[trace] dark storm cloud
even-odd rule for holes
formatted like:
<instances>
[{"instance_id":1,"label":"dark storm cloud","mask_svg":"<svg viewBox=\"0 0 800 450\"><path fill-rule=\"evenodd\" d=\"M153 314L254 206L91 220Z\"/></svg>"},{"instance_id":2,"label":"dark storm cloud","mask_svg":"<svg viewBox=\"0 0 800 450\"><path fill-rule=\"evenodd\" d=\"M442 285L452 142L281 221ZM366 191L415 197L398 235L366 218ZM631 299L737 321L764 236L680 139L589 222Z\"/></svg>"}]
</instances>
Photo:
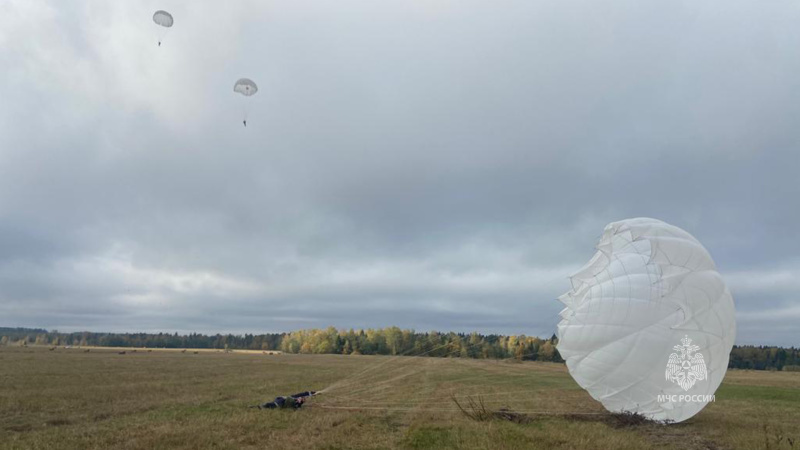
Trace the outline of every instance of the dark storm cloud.
<instances>
[{"instance_id":1,"label":"dark storm cloud","mask_svg":"<svg viewBox=\"0 0 800 450\"><path fill-rule=\"evenodd\" d=\"M560 307L553 299L568 288L567 275L589 258L605 223L628 217L652 216L685 228L708 246L737 301L740 343L797 344L799 240L795 238L800 187L797 177L800 104L797 10L784 3L727 2L725 8L682 1L658 5L635 2L462 2L430 0L374 3L366 1L220 5L209 2L136 4L5 2L0 13L0 319L4 324L78 330L156 330L257 332L310 327L371 327L395 325L412 328L549 335L554 331ZM261 89L249 104L248 128L241 127L242 99L232 93L233 81L244 76L255 79ZM160 8L172 11L177 23L159 48L149 16Z\"/></svg>"}]
</instances>

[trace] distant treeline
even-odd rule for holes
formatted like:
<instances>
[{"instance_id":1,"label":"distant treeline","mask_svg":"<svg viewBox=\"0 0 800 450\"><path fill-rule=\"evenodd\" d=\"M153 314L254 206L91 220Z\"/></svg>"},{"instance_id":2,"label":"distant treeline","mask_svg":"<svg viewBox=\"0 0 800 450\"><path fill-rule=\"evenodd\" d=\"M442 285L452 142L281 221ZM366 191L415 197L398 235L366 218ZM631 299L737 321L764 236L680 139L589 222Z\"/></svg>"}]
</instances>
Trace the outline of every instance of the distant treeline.
<instances>
[{"instance_id":1,"label":"distant treeline","mask_svg":"<svg viewBox=\"0 0 800 450\"><path fill-rule=\"evenodd\" d=\"M396 327L361 330L339 330L335 328L303 330L288 333L207 335L194 333L186 335L163 333L97 333L87 332L63 333L41 329L0 327L0 345L25 345L29 344L50 345L173 348L194 348L280 350L287 353L329 354L399 355L441 357L460 357L486 359L507 359L564 362L556 348L557 340L555 335L548 339L521 335L517 336L430 332L421 333ZM800 371L800 349L762 346L734 346L728 367L743 369Z\"/></svg>"},{"instance_id":2,"label":"distant treeline","mask_svg":"<svg viewBox=\"0 0 800 450\"><path fill-rule=\"evenodd\" d=\"M800 348L791 347L787 348L770 346L734 346L730 356L729 367L743 369L800 371Z\"/></svg>"},{"instance_id":3,"label":"distant treeline","mask_svg":"<svg viewBox=\"0 0 800 450\"><path fill-rule=\"evenodd\" d=\"M446 333L432 332L420 333L395 327L380 329L352 330L346 331L330 327L324 330L316 329L295 331L284 335L279 349L288 353L323 353L381 355L398 355L444 357L463 357L485 359L500 359L513 358L521 360L530 360L563 362L555 347L557 340L555 335L548 339L524 336L483 335L476 333Z\"/></svg>"},{"instance_id":4,"label":"distant treeline","mask_svg":"<svg viewBox=\"0 0 800 450\"><path fill-rule=\"evenodd\" d=\"M118 347L177 348L253 349L277 350L285 333L277 333L257 335L250 334L238 335L226 334L206 335L194 333L186 335L163 333L106 333L84 332L62 333L55 330L51 331L40 329L16 328L0 328L0 345L19 344L89 346Z\"/></svg>"},{"instance_id":5,"label":"distant treeline","mask_svg":"<svg viewBox=\"0 0 800 450\"><path fill-rule=\"evenodd\" d=\"M232 335L206 335L194 333L186 335L163 333L100 333L86 332L64 333L39 329L17 328L0 328L0 345L55 345L88 346L168 348L193 348L281 350L287 353L390 355L420 355L436 357L505 358L562 362L555 348L556 338L545 339L534 337L429 332L419 333L394 327L382 329L354 330L340 330L330 327L324 330L316 329L284 333Z\"/></svg>"}]
</instances>

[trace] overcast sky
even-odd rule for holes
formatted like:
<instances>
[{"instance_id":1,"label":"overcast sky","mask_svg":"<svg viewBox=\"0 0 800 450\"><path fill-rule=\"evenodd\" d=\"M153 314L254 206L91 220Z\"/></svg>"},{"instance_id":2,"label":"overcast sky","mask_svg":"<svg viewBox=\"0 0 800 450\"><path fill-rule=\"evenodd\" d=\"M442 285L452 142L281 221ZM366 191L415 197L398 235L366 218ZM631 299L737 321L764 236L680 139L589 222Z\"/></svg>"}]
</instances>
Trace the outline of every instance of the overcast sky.
<instances>
[{"instance_id":1,"label":"overcast sky","mask_svg":"<svg viewBox=\"0 0 800 450\"><path fill-rule=\"evenodd\" d=\"M800 178L800 5L795 1L760 1L434 0L179 1L142 2L6 0L0 3L0 326L24 326L73 331L273 332L312 327L404 327L425 330L496 332L548 336L555 331L561 304L553 299L570 288L567 276L590 258L605 224L630 217L651 216L686 229L707 246L735 297L739 330L736 343L800 345ZM248 127L242 127L244 97L232 92L235 80L251 77L261 89L248 102ZM158 9L170 10L176 21L159 48L152 13Z\"/></svg>"}]
</instances>

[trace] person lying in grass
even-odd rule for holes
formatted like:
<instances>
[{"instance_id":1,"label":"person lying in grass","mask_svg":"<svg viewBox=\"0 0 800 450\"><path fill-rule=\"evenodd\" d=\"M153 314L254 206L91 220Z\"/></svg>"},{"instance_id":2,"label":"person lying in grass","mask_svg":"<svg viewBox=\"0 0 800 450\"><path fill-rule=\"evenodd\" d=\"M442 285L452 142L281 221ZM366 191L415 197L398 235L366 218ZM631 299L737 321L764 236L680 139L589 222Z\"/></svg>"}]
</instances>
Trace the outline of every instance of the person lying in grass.
<instances>
[{"instance_id":1,"label":"person lying in grass","mask_svg":"<svg viewBox=\"0 0 800 450\"><path fill-rule=\"evenodd\" d=\"M316 391L307 391L287 396L281 396L277 397L272 401L257 405L258 409L297 409L301 408L308 398L316 394Z\"/></svg>"}]
</instances>

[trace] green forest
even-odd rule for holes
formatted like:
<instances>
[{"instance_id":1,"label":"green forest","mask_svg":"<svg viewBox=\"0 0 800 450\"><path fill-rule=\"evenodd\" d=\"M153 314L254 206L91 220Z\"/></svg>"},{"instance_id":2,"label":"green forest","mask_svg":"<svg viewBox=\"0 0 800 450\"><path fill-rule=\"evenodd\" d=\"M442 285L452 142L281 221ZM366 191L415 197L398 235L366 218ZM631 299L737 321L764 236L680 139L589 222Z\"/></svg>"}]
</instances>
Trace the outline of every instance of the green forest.
<instances>
[{"instance_id":1,"label":"green forest","mask_svg":"<svg viewBox=\"0 0 800 450\"><path fill-rule=\"evenodd\" d=\"M555 335L548 338L495 334L422 332L394 327L360 330L341 330L336 328L299 330L287 333L206 335L195 333L181 335L177 333L107 333L85 332L62 333L55 330L24 328L0 328L0 345L96 346L154 348L192 348L278 350L288 353L323 354L401 355L412 356L477 358L482 359L513 359L531 361L564 362L556 349L557 339ZM760 346L733 346L729 367L739 369L800 371L800 349L792 347Z\"/></svg>"}]
</instances>

